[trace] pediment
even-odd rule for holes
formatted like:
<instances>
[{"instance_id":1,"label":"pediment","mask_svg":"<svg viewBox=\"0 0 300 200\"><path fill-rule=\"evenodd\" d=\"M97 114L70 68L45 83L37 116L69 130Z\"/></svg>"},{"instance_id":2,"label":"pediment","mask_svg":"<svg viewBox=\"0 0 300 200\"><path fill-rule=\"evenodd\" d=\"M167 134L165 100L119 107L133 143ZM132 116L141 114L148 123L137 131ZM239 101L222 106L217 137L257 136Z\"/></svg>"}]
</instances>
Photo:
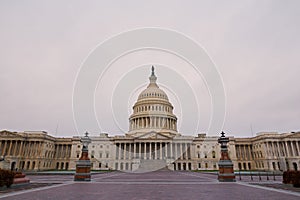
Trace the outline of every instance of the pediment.
<instances>
[{"instance_id":1,"label":"pediment","mask_svg":"<svg viewBox=\"0 0 300 200\"><path fill-rule=\"evenodd\" d=\"M2 130L4 131L0 131L1 138L2 137L14 137L18 136L19 138L19 135L17 133L8 131L6 130Z\"/></svg>"},{"instance_id":2,"label":"pediment","mask_svg":"<svg viewBox=\"0 0 300 200\"><path fill-rule=\"evenodd\" d=\"M288 138L300 138L300 132L294 132L296 133L291 133L291 134L286 137Z\"/></svg>"},{"instance_id":3,"label":"pediment","mask_svg":"<svg viewBox=\"0 0 300 200\"><path fill-rule=\"evenodd\" d=\"M143 134L136 137L134 138L137 139L172 139L172 136L166 135L166 134L153 131L149 132Z\"/></svg>"}]
</instances>

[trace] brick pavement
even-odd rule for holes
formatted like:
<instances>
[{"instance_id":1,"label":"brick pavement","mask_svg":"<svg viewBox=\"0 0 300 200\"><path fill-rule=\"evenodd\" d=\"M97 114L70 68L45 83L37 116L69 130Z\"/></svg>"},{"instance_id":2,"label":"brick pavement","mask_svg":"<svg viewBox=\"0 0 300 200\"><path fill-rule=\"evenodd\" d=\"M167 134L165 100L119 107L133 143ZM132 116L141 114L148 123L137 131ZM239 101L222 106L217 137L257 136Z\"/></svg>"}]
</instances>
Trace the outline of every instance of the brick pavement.
<instances>
[{"instance_id":1,"label":"brick pavement","mask_svg":"<svg viewBox=\"0 0 300 200\"><path fill-rule=\"evenodd\" d=\"M252 185L244 182L228 183L219 183L216 179L216 175L191 172L184 172L159 171L155 172L136 174L120 172L116 172L93 175L92 182L72 182L72 176L35 176L31 177L32 181L37 182L58 182L57 178L62 184L46 187L0 195L0 199L28 200L37 199L78 199L82 200L103 199L107 199L111 200L118 199L161 199L165 200L170 199L190 199L223 199L270 199L274 200L279 199L295 199L300 199L300 193L286 191Z\"/></svg>"}]
</instances>

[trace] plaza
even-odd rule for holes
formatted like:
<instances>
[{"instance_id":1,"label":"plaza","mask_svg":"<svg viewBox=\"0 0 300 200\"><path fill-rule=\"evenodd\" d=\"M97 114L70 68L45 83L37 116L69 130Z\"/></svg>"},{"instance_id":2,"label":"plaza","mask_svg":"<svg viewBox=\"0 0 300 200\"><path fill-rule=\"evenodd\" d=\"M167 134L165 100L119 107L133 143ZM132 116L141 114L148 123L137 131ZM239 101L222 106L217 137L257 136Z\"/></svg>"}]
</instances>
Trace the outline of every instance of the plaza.
<instances>
[{"instance_id":1,"label":"plaza","mask_svg":"<svg viewBox=\"0 0 300 200\"><path fill-rule=\"evenodd\" d=\"M186 172L163 170L145 173L128 173L117 171L106 173L101 173L93 174L91 182L77 182L73 181L73 175L28 175L32 184L37 183L51 183L54 185L25 190L20 190L12 191L8 193L0 194L0 199L28 200L37 199L80 199L84 200L99 199L108 199L112 200L117 199L191 199L292 199L299 199L300 192L272 188L257 185L258 181L257 177L252 181L243 177L241 181L226 183L217 182L217 175L209 173L190 172ZM264 176L261 183L277 184L281 184L281 179L277 177L276 181L270 179L268 182Z\"/></svg>"}]
</instances>

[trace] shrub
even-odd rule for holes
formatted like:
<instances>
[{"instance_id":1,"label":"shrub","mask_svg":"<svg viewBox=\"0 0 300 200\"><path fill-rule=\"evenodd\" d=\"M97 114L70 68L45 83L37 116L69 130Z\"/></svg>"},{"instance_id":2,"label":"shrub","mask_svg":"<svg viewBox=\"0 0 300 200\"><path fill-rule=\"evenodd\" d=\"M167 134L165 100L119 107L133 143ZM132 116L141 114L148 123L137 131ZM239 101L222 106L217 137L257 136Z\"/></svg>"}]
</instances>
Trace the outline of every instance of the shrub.
<instances>
[{"instance_id":1,"label":"shrub","mask_svg":"<svg viewBox=\"0 0 300 200\"><path fill-rule=\"evenodd\" d=\"M13 183L14 178L15 174L15 173L9 170L6 170L0 169L0 187L7 186L5 187L10 187Z\"/></svg>"},{"instance_id":2,"label":"shrub","mask_svg":"<svg viewBox=\"0 0 300 200\"><path fill-rule=\"evenodd\" d=\"M300 187L300 171L285 171L283 174L283 183L286 184L293 184L294 187Z\"/></svg>"}]
</instances>

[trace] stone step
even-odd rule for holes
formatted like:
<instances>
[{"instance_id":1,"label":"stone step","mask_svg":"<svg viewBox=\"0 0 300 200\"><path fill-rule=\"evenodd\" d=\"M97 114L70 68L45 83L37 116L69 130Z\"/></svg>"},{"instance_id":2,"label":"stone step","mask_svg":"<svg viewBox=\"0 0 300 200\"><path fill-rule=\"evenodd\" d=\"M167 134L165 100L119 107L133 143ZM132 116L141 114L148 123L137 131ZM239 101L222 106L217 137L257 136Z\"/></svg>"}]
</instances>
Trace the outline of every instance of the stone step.
<instances>
[{"instance_id":1,"label":"stone step","mask_svg":"<svg viewBox=\"0 0 300 200\"><path fill-rule=\"evenodd\" d=\"M164 160L140 160L140 164L138 169L133 172L141 173L155 171L160 170L165 168L166 170L167 168L167 162Z\"/></svg>"}]
</instances>

